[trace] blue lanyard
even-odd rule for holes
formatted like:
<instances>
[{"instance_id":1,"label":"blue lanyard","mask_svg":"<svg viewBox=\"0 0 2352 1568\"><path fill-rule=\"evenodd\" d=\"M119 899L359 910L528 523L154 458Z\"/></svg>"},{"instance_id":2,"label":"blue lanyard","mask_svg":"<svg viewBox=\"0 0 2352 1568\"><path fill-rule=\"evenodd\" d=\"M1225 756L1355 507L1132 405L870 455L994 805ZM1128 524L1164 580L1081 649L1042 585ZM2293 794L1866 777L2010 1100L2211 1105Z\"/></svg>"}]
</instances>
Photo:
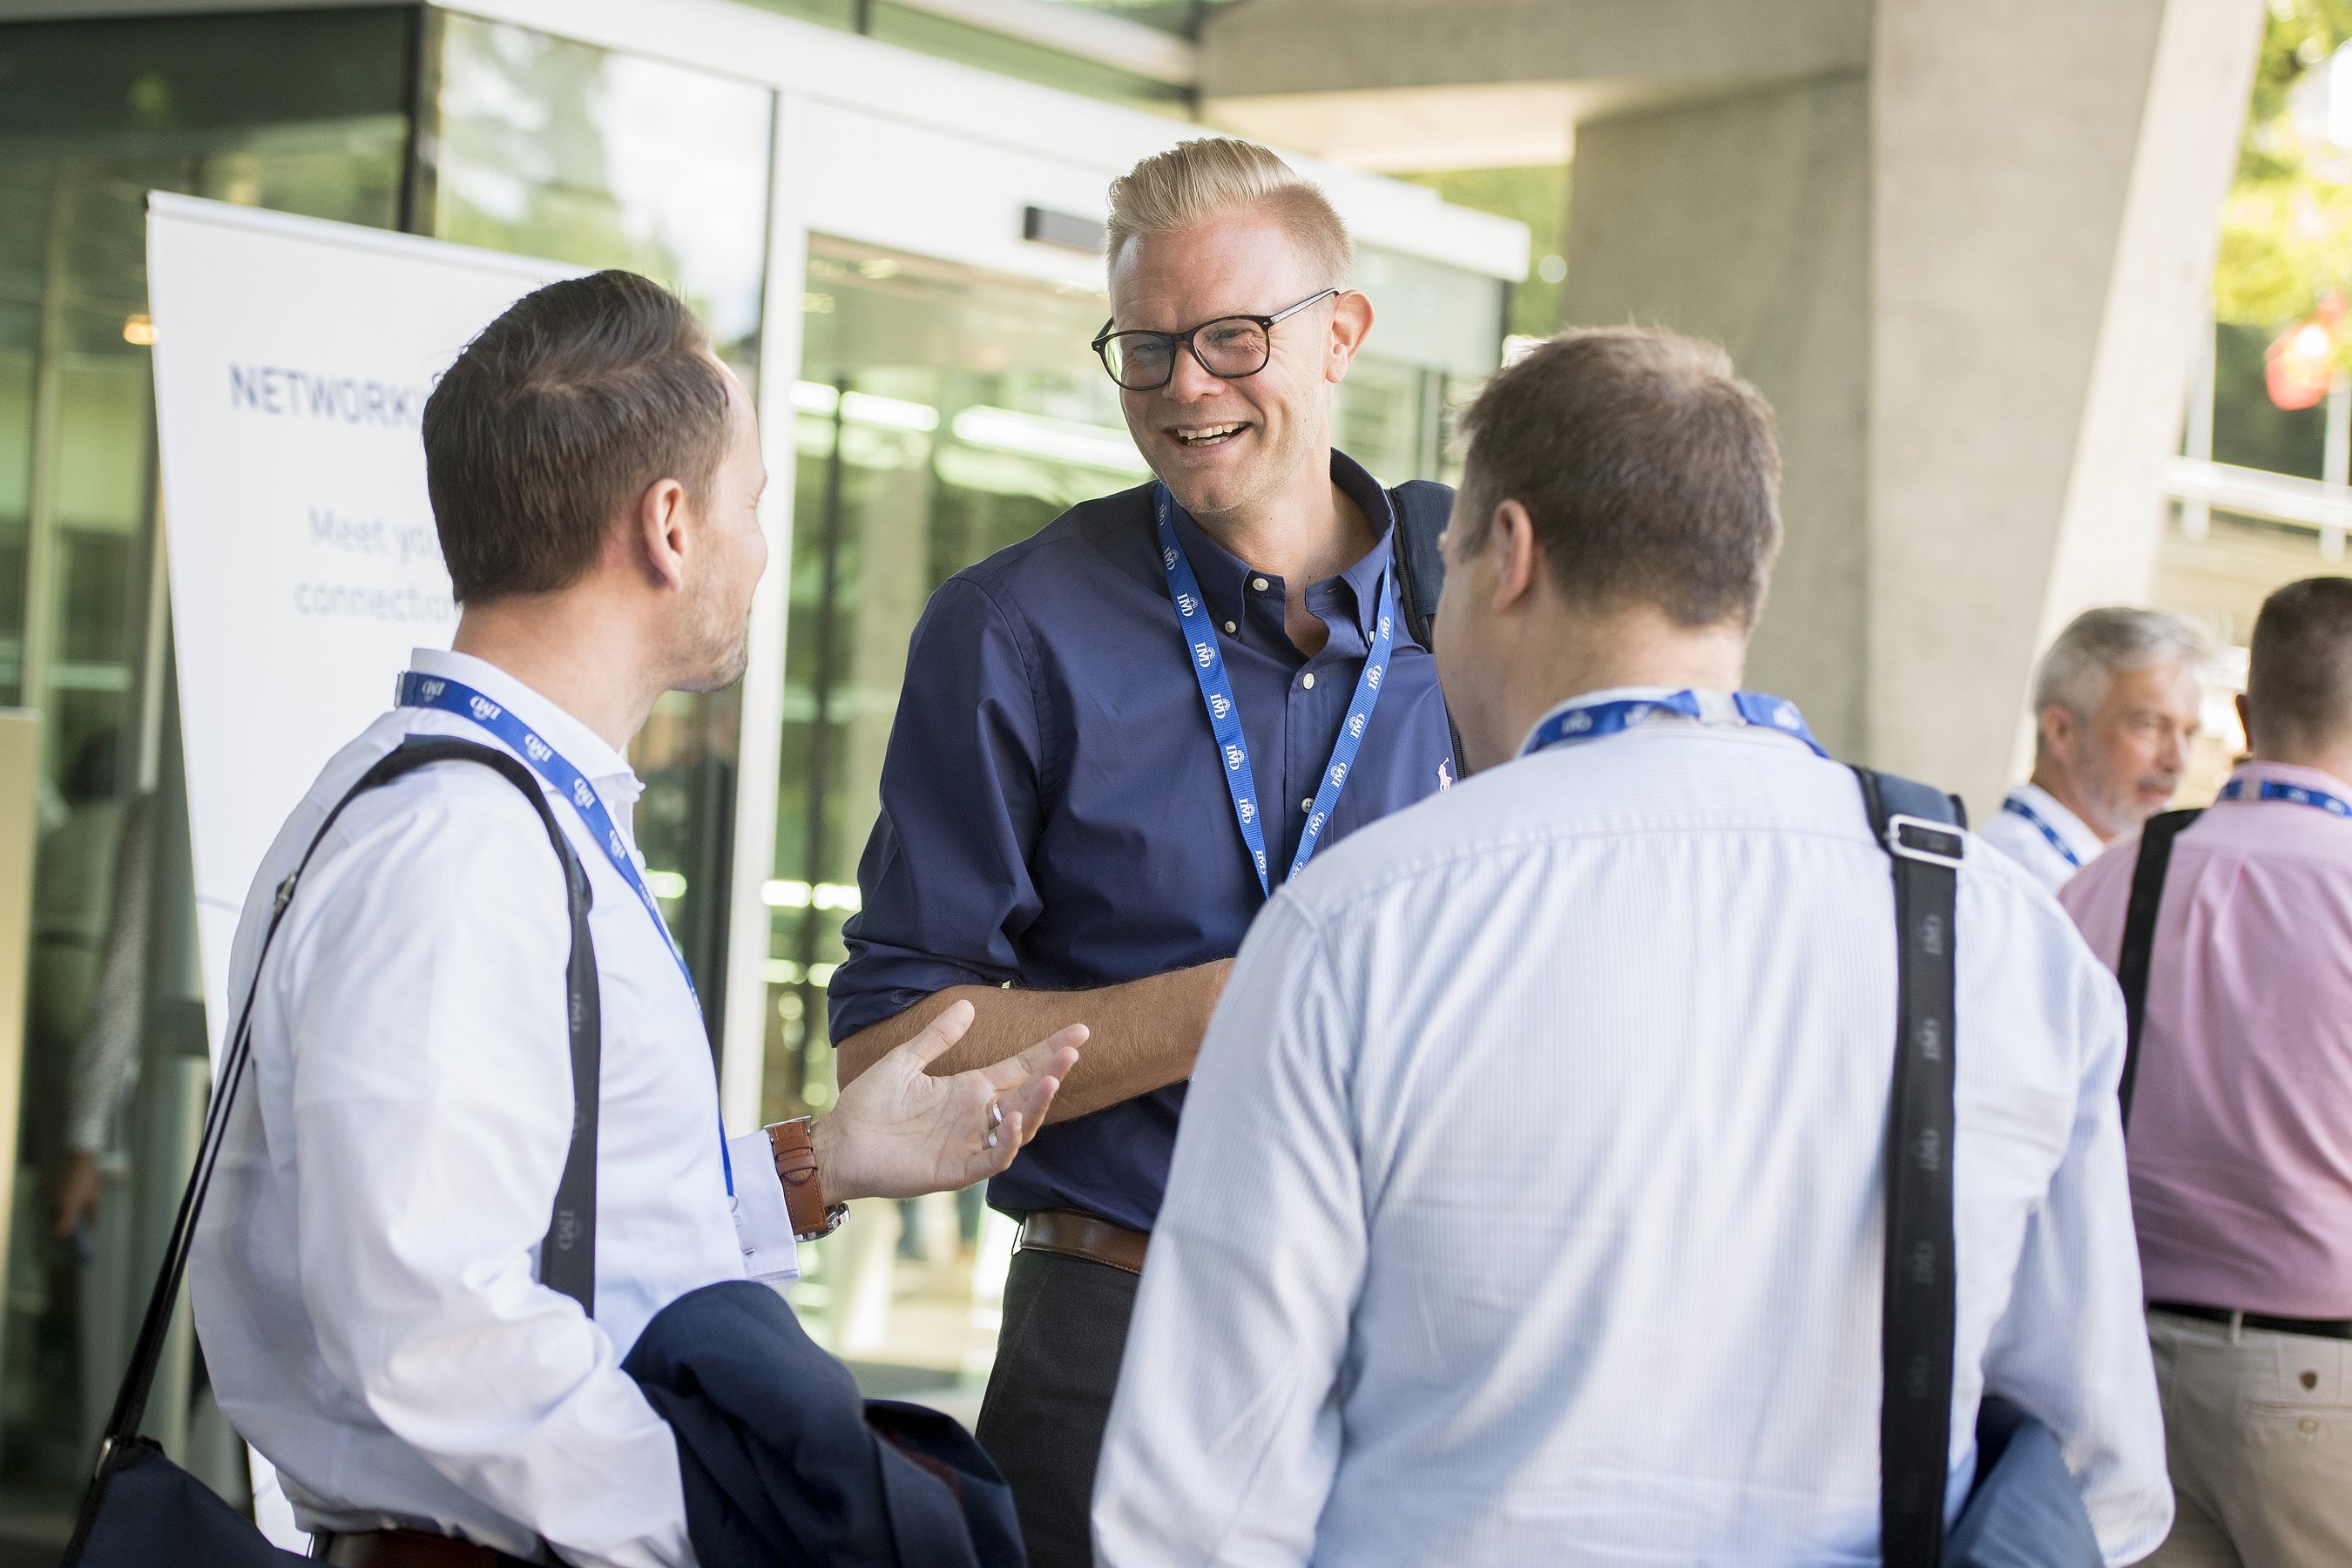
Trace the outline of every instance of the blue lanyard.
<instances>
[{"instance_id":1,"label":"blue lanyard","mask_svg":"<svg viewBox=\"0 0 2352 1568\"><path fill-rule=\"evenodd\" d=\"M1520 754L1528 755L1553 745L1595 740L1622 732L1661 710L1696 720L1705 717L1696 692L1686 689L1654 698L1623 699L1571 709L1556 713L1540 724ZM1797 707L1786 700L1765 694L1735 691L1730 697L1737 715L1744 725L1776 731L1799 740L1824 760L1830 755L1811 732Z\"/></svg>"},{"instance_id":2,"label":"blue lanyard","mask_svg":"<svg viewBox=\"0 0 2352 1568\"><path fill-rule=\"evenodd\" d=\"M2057 853L2062 856L2070 867L2079 869L2083 864L2082 860L2050 823L2021 800L2011 797L2005 799L2002 809L2005 813L2018 816L2032 825Z\"/></svg>"},{"instance_id":3,"label":"blue lanyard","mask_svg":"<svg viewBox=\"0 0 2352 1568\"><path fill-rule=\"evenodd\" d=\"M494 734L566 797L620 876L639 899L677 966L698 1009L698 995L688 966L609 812L585 776L556 750L498 702L461 682L410 670L400 677L397 691L398 706L436 709L467 719ZM734 1187L722 1117L720 1145L728 1192L732 1197Z\"/></svg>"},{"instance_id":4,"label":"blue lanyard","mask_svg":"<svg viewBox=\"0 0 2352 1568\"><path fill-rule=\"evenodd\" d=\"M2352 804L2328 792L2273 780L2262 780L2253 793L2254 798L2263 801L2282 801L2321 809L2339 817L2352 817ZM2217 798L2226 800L2242 800L2249 796L2246 780L2234 779L2224 784Z\"/></svg>"},{"instance_id":5,"label":"blue lanyard","mask_svg":"<svg viewBox=\"0 0 2352 1568\"><path fill-rule=\"evenodd\" d=\"M1244 734L1215 630L1194 574L1180 544L1172 524L1171 496L1164 484L1154 484L1157 529L1169 594L1182 624L1192 666L1221 757L1234 811L1264 893L1270 898L1269 868L1260 810ZM1287 878L1296 877L1312 857L1340 796L1379 697L1391 652L1396 605L1391 569L1384 569L1380 579L1378 622L1360 678L1316 794Z\"/></svg>"}]
</instances>

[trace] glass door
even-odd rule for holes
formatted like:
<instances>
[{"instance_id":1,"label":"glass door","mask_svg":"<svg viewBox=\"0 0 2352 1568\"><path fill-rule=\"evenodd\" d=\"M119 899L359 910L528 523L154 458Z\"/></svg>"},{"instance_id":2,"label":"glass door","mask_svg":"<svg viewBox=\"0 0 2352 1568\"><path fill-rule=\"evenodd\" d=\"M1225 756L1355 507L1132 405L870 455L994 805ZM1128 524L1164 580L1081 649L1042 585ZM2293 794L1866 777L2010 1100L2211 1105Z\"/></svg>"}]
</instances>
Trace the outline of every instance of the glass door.
<instances>
[{"instance_id":1,"label":"glass door","mask_svg":"<svg viewBox=\"0 0 2352 1568\"><path fill-rule=\"evenodd\" d=\"M858 907L856 864L877 811L879 776L913 628L930 594L952 573L1033 533L1074 502L1125 488L1149 476L1120 420L1115 392L1086 346L1102 319L1100 299L1077 287L1027 282L846 242L814 239L808 253L802 367L793 395L797 454L774 878L762 889L771 921L763 1121L825 1106L835 1092L824 987L842 956L841 925ZM974 1400L994 1345L993 1305L1010 1239L989 1232L978 1188L949 1197L861 1205L857 1224L803 1257L817 1265L795 1295L805 1318L859 1369L869 1388L953 1404L960 1385Z\"/></svg>"}]
</instances>

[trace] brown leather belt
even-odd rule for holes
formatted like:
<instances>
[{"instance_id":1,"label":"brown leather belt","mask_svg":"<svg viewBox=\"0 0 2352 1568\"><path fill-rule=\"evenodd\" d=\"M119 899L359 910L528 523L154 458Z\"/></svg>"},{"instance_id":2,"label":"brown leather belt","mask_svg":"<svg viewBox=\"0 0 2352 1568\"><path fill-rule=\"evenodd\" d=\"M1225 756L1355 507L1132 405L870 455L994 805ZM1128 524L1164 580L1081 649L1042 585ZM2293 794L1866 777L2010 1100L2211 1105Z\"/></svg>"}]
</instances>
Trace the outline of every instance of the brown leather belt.
<instances>
[{"instance_id":1,"label":"brown leather belt","mask_svg":"<svg viewBox=\"0 0 2352 1568\"><path fill-rule=\"evenodd\" d=\"M1140 1276L1150 1238L1148 1233L1122 1226L1080 1212L1065 1210L1033 1211L1024 1217L1014 1249L1038 1251L1080 1258Z\"/></svg>"},{"instance_id":2,"label":"brown leather belt","mask_svg":"<svg viewBox=\"0 0 2352 1568\"><path fill-rule=\"evenodd\" d=\"M451 1536L408 1530L383 1530L334 1534L324 1537L324 1549L313 1554L337 1568L530 1568L525 1561L488 1547Z\"/></svg>"}]
</instances>

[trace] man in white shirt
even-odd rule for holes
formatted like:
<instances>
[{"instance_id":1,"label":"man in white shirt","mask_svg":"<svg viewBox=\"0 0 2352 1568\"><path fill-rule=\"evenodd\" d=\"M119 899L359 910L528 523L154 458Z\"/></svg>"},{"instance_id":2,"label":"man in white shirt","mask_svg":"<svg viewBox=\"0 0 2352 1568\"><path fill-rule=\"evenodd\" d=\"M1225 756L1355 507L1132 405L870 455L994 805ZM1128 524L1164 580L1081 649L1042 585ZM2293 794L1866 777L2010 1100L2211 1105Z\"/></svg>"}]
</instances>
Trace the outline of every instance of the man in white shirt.
<instances>
[{"instance_id":1,"label":"man in white shirt","mask_svg":"<svg viewBox=\"0 0 2352 1568\"><path fill-rule=\"evenodd\" d=\"M1716 347L1630 327L1563 335L1500 373L1474 408L1437 637L1441 675L1476 775L1338 846L1276 895L1244 944L1203 1047L1125 1359L1095 1500L1097 1551L1107 1568L1170 1564L1832 1563L1878 1561L1884 1157L1897 1006L1892 877L1850 771L1817 755L1792 705L1736 690L1780 531L1771 411ZM1979 1394L1997 1390L2054 1428L2109 1563L2150 1551L2171 1515L2114 1100L2125 1036L2116 989L2053 902L2014 866L1969 839L1958 879L1957 1306L1947 1517L1968 1497Z\"/></svg>"},{"instance_id":2,"label":"man in white shirt","mask_svg":"<svg viewBox=\"0 0 2352 1568\"><path fill-rule=\"evenodd\" d=\"M289 821L260 870L233 950L231 995L251 985L273 897L332 806L369 767L412 735L454 736L513 752L535 770L590 881L603 1046L596 1167L594 1315L540 1279L538 1256L572 1135L573 1089L565 977L571 930L562 869L531 803L489 767L442 763L356 797L319 847L276 934L255 1004L251 1058L192 1254L193 1304L214 1387L232 1423L276 1465L302 1528L328 1535L327 1562L382 1568L530 1562L644 1568L693 1563L676 1441L620 1363L653 1315L689 1290L748 1276L732 1194L782 1197L776 1162L723 1153L713 1060L689 978L644 888L629 816L642 787L623 753L663 690L717 689L742 673L748 606L767 554L755 509L765 478L748 399L682 303L642 278L612 271L538 290L486 329L440 381L423 416L430 490L461 615L453 652L418 650L399 706L335 755ZM809 1134L824 1201L959 1187L1002 1168L1040 1118L1083 1030L1058 1036L999 1070L932 1079L921 1069L961 1035L969 1009L861 1078ZM764 1271L791 1265L789 1236Z\"/></svg>"},{"instance_id":3,"label":"man in white shirt","mask_svg":"<svg viewBox=\"0 0 2352 1568\"><path fill-rule=\"evenodd\" d=\"M2199 669L2209 655L2205 637L2193 624L2166 612L2105 606L2082 613L2058 636L2036 667L2032 701L2037 723L2034 766L2029 781L2009 791L2000 812L1980 827L1980 835L2025 868L2053 892L2112 841L2168 807L2180 782L2200 721Z\"/></svg>"}]
</instances>

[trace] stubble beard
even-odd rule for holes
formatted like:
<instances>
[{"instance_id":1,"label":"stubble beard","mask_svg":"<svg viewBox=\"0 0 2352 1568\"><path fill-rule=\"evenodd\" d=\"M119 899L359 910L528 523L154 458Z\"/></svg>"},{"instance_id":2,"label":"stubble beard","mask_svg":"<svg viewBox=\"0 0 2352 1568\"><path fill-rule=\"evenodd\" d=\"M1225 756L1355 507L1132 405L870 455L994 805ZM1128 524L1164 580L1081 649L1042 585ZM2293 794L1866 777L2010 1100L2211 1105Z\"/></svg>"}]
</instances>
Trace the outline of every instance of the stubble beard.
<instances>
[{"instance_id":1,"label":"stubble beard","mask_svg":"<svg viewBox=\"0 0 2352 1568\"><path fill-rule=\"evenodd\" d=\"M699 693L719 690L739 681L749 668L751 632L749 609L738 619L717 612L701 620L684 656L677 661L678 673L670 689Z\"/></svg>"}]
</instances>

